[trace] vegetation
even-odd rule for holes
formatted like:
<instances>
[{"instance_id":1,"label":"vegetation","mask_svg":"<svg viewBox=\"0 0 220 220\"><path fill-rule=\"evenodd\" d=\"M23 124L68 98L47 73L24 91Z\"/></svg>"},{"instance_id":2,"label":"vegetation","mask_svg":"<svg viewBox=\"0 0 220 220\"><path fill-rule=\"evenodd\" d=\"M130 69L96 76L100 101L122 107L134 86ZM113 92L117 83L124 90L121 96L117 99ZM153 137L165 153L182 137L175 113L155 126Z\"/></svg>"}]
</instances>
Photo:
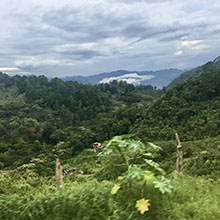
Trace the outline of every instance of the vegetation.
<instances>
[{"instance_id":1,"label":"vegetation","mask_svg":"<svg viewBox=\"0 0 220 220\"><path fill-rule=\"evenodd\" d=\"M22 219L55 219L59 220L64 219L98 219L116 219L120 220L135 219L152 219L159 220L164 219L171 220L182 219L204 220L208 219L217 220L220 216L219 208L220 204L219 199L220 194L219 181L202 177L191 177L183 174L179 175L172 173L169 177L172 188L169 192L164 194L157 189L152 183L153 174L146 172L150 167L146 170L144 166L146 183L142 183L142 175L140 175L140 170L132 170L132 165L129 172L125 172L123 176L111 181L109 180L97 181L94 174L92 177L85 175L80 179L78 174L64 176L64 188L56 192L55 181L54 177L50 178L42 177L32 171L28 168L22 174L18 171L7 174L0 175L0 187L1 191L0 202L0 219L7 220ZM94 164L94 155L98 156L99 153L88 151L83 155L88 157L88 166ZM151 154L147 154L150 148L154 156L160 151L156 150L149 145L144 148L144 149L148 158ZM109 143L109 147L98 150L105 154L113 147L112 142L116 140L114 139ZM92 172L97 172L102 166L98 162ZM136 202L147 202L151 205L146 207L146 203L142 206L138 206ZM120 189L115 189L117 182L121 183ZM121 154L115 150L114 154L119 157ZM131 152L129 159L132 159L133 152ZM100 159L105 161L107 155ZM117 165L123 166L123 161ZM111 161L111 155L107 156ZM155 169L153 173L157 174Z\"/></svg>"},{"instance_id":2,"label":"vegetation","mask_svg":"<svg viewBox=\"0 0 220 220\"><path fill-rule=\"evenodd\" d=\"M141 86L135 87L124 82L119 82L115 81L110 84L101 84L96 86L80 84L76 82L64 82L57 78L50 80L43 76L38 76L23 77L17 76L11 77L1 73L0 76L0 104L1 108L0 113L0 155L1 167L13 169L24 164L30 163L32 159L40 165L48 164L48 168L47 172L51 174L49 170L53 168L54 164L50 164L58 154L63 159L70 158L80 151L91 146L96 141L102 142L116 135L128 133L129 128L139 115L141 102L148 103L154 98L161 95L163 91L157 90L151 86Z\"/></svg>"},{"instance_id":3,"label":"vegetation","mask_svg":"<svg viewBox=\"0 0 220 220\"><path fill-rule=\"evenodd\" d=\"M0 220L42 220L47 219L64 220L133 220L137 219L162 220L220 220L219 184L220 164L220 70L210 64L203 73L188 79L169 89L158 90L150 86L135 86L122 82L115 81L109 84L91 85L83 85L76 82L64 82L57 78L50 80L43 76L22 77L18 76L10 77L0 72ZM176 144L173 137L177 131L180 135L183 151L183 166L182 173L175 173L176 153ZM64 184L62 190L57 191L55 184L55 161L58 156L61 160L63 166ZM91 148L94 142L101 142L102 146L96 150Z\"/></svg>"},{"instance_id":4,"label":"vegetation","mask_svg":"<svg viewBox=\"0 0 220 220\"><path fill-rule=\"evenodd\" d=\"M214 61L210 61L207 63L201 66L194 68L191 70L187 71L183 73L178 77L171 82L171 83L166 87L171 88L175 86L182 81L183 81L193 76L197 76L203 72L209 71L210 70L212 71L214 69L220 68L220 57L217 57Z\"/></svg>"},{"instance_id":5,"label":"vegetation","mask_svg":"<svg viewBox=\"0 0 220 220\"><path fill-rule=\"evenodd\" d=\"M142 138L162 140L171 140L175 132L179 133L183 140L191 140L202 139L208 137L214 137L220 134L219 126L220 128L220 70L218 69L205 72L200 75L189 79L179 84L174 88L169 90L160 98L155 101L150 107L146 109L141 117L135 122L135 126L130 130L137 133Z\"/></svg>"}]
</instances>

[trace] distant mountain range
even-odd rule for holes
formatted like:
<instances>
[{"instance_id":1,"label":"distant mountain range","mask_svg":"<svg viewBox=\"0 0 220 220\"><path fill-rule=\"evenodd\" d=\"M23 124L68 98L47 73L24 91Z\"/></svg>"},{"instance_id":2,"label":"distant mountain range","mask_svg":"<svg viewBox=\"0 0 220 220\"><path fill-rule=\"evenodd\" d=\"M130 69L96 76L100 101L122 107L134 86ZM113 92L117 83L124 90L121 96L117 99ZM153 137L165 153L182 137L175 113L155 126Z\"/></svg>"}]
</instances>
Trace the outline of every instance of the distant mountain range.
<instances>
[{"instance_id":1,"label":"distant mountain range","mask_svg":"<svg viewBox=\"0 0 220 220\"><path fill-rule=\"evenodd\" d=\"M171 88L183 80L199 74L206 71L213 70L213 68L220 68L220 56L214 60L210 61L205 64L187 71L182 70L178 69L167 69L155 71L134 71L120 70L112 72L102 73L94 75L86 76L75 76L65 77L61 80L68 81L77 81L84 84L93 84L106 83L110 82L114 80L121 81L125 81L132 84L136 85L140 84L145 85L150 85L155 86L159 88L166 86L167 88Z\"/></svg>"},{"instance_id":2,"label":"distant mountain range","mask_svg":"<svg viewBox=\"0 0 220 220\"><path fill-rule=\"evenodd\" d=\"M163 86L167 86L168 84L182 73L184 72L183 70L175 69L163 69L165 70L151 71L134 71L120 70L112 72L106 73L102 73L94 75L88 76L74 76L66 77L62 78L62 80L67 81L78 81L79 83L88 84L93 84L106 83L110 82L114 80L121 81L125 81L132 84L136 85L140 84L145 85L150 85L155 86L159 88L162 88Z\"/></svg>"}]
</instances>

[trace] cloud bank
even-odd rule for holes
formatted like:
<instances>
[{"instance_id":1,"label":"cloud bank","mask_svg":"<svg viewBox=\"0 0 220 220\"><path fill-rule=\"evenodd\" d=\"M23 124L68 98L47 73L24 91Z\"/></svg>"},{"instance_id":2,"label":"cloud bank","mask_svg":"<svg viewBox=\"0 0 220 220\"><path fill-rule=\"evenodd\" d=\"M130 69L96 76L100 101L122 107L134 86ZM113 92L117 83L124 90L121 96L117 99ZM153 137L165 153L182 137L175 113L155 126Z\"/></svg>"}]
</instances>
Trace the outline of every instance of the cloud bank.
<instances>
[{"instance_id":1,"label":"cloud bank","mask_svg":"<svg viewBox=\"0 0 220 220\"><path fill-rule=\"evenodd\" d=\"M0 71L19 73L23 72L37 75L44 74L48 76L87 75L102 72L110 72L118 69L139 70L155 70L167 68L191 68L219 56L220 42L220 4L218 0L212 0L208 1L202 0L183 1L179 0L89 0L74 1L70 0L61 1L57 0L19 0L0 0L1 13L0 17L1 21L0 52Z\"/></svg>"},{"instance_id":2,"label":"cloud bank","mask_svg":"<svg viewBox=\"0 0 220 220\"><path fill-rule=\"evenodd\" d=\"M98 83L108 83L114 81L114 80L119 81L126 81L127 83L131 83L136 85L141 83L142 81L149 80L155 77L156 76L150 75L139 75L136 73L128 73L130 74L121 75L123 76L113 77L105 78Z\"/></svg>"}]
</instances>

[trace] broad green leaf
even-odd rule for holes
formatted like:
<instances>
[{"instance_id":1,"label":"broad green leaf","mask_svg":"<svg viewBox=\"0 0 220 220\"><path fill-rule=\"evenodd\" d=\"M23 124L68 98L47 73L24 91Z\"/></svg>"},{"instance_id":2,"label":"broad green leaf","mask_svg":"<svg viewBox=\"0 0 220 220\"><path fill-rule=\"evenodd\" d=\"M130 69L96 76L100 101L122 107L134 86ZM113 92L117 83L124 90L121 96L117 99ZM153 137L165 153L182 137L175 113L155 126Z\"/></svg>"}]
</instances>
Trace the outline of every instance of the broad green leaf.
<instances>
[{"instance_id":1,"label":"broad green leaf","mask_svg":"<svg viewBox=\"0 0 220 220\"><path fill-rule=\"evenodd\" d=\"M113 151L111 148L106 147L105 149L104 147L103 153L104 155L108 155L114 152Z\"/></svg>"},{"instance_id":2,"label":"broad green leaf","mask_svg":"<svg viewBox=\"0 0 220 220\"><path fill-rule=\"evenodd\" d=\"M149 200L145 200L144 198L136 201L136 207L138 211L140 211L141 214L144 214L144 212L149 211L149 207L150 205Z\"/></svg>"},{"instance_id":3,"label":"broad green leaf","mask_svg":"<svg viewBox=\"0 0 220 220\"><path fill-rule=\"evenodd\" d=\"M141 167L134 165L132 166L128 169L123 176L124 177L124 181L126 181L130 182L135 180L138 181L143 180L144 174L145 176L145 171L142 170Z\"/></svg>"},{"instance_id":4,"label":"broad green leaf","mask_svg":"<svg viewBox=\"0 0 220 220\"><path fill-rule=\"evenodd\" d=\"M155 150L158 151L162 150L162 148L150 142L147 143Z\"/></svg>"},{"instance_id":5,"label":"broad green leaf","mask_svg":"<svg viewBox=\"0 0 220 220\"><path fill-rule=\"evenodd\" d=\"M163 176L160 176L158 177L153 181L154 187L159 189L162 194L163 192L163 194L167 192L170 193L172 189L172 187L170 183L170 180L169 180Z\"/></svg>"},{"instance_id":6,"label":"broad green leaf","mask_svg":"<svg viewBox=\"0 0 220 220\"><path fill-rule=\"evenodd\" d=\"M143 152L142 155L149 157L151 157L152 159L153 155L153 154L149 152L150 153L147 153Z\"/></svg>"},{"instance_id":7,"label":"broad green leaf","mask_svg":"<svg viewBox=\"0 0 220 220\"><path fill-rule=\"evenodd\" d=\"M143 160L149 165L154 168L154 169L158 171L162 174L163 174L164 176L165 172L162 168L161 169L158 163L154 162L155 161L148 159Z\"/></svg>"},{"instance_id":8,"label":"broad green leaf","mask_svg":"<svg viewBox=\"0 0 220 220\"><path fill-rule=\"evenodd\" d=\"M145 150L145 146L142 142L133 140L128 140L128 149L132 152L136 152L136 153L140 152L139 153Z\"/></svg>"}]
</instances>

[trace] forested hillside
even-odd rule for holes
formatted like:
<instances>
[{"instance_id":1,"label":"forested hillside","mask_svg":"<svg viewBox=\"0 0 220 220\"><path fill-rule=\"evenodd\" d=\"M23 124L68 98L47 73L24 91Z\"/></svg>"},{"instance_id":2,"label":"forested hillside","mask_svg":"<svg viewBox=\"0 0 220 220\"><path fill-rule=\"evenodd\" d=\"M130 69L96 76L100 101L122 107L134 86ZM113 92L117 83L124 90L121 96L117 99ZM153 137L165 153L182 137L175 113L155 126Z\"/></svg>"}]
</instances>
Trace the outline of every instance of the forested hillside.
<instances>
[{"instance_id":1,"label":"forested hillside","mask_svg":"<svg viewBox=\"0 0 220 220\"><path fill-rule=\"evenodd\" d=\"M171 89L158 90L150 86L135 86L122 82L114 81L110 84L90 85L83 85L76 82L65 82L57 78L50 80L43 76L22 77L18 76L10 77L5 74L0 74L0 204L0 220L42 220L46 219L69 220L117 220L140 219L169 220L199 220L216 220L220 218L219 208L220 140L220 70L212 68L199 75L182 82ZM180 134L183 151L183 165L181 171L175 172L176 156L176 144L173 137L176 132ZM61 161L64 169L63 176L63 184L56 188L54 174L55 162L58 157ZM104 143L100 149L90 149L95 141Z\"/></svg>"},{"instance_id":2,"label":"forested hillside","mask_svg":"<svg viewBox=\"0 0 220 220\"><path fill-rule=\"evenodd\" d=\"M10 77L5 74L1 74L1 93L0 100L1 110L0 114L1 126L1 134L0 155L1 167L16 167L30 162L32 158L39 157L43 160L52 159L57 153L61 154L63 158L70 158L78 152L86 148L90 148L95 141L102 142L116 135L132 133L136 134L143 140L172 140L175 132L179 132L183 140L192 140L219 135L220 119L220 70L214 68L199 75L182 82L172 89L167 90L165 94L160 97L166 90L157 90L151 86L134 86L125 82L119 82L115 81L109 84L89 85L85 85L74 82L65 82L57 78L50 80L43 76L38 76L22 77L18 76Z\"/></svg>"},{"instance_id":3,"label":"forested hillside","mask_svg":"<svg viewBox=\"0 0 220 220\"><path fill-rule=\"evenodd\" d=\"M201 139L207 137L219 135L220 133L219 129L220 125L220 70L214 68L202 73L201 75L193 77L180 83L172 89L168 90L162 97L158 99L148 108L144 112L141 118L136 121L135 126L132 130L137 132L141 138L161 139L166 140L172 139L174 133L179 132L184 140L190 140Z\"/></svg>"},{"instance_id":4,"label":"forested hillside","mask_svg":"<svg viewBox=\"0 0 220 220\"><path fill-rule=\"evenodd\" d=\"M191 77L194 76L201 74L203 72L205 72L211 70L220 68L220 56L213 61L210 61L203 65L198 67L194 68L191 70L184 72L179 76L172 81L167 87L167 88L171 88L178 84L178 83Z\"/></svg>"},{"instance_id":5,"label":"forested hillside","mask_svg":"<svg viewBox=\"0 0 220 220\"><path fill-rule=\"evenodd\" d=\"M136 86L122 82L115 81L109 84L100 84L95 86L80 84L76 82L65 82L57 78L53 79L49 81L45 76L35 76L25 77L17 76L11 77L1 73L0 76L0 118L1 122L0 127L1 133L0 154L1 168L6 167L15 168L25 163L29 163L31 159L39 157L46 162L50 157L51 161L59 151L65 159L71 157L76 153L86 148L90 148L95 141L101 142L117 135L128 133L129 128L140 114L140 109L143 103L147 104L157 97L161 95L163 91L154 89L152 86ZM58 148L57 143L62 143Z\"/></svg>"}]
</instances>

